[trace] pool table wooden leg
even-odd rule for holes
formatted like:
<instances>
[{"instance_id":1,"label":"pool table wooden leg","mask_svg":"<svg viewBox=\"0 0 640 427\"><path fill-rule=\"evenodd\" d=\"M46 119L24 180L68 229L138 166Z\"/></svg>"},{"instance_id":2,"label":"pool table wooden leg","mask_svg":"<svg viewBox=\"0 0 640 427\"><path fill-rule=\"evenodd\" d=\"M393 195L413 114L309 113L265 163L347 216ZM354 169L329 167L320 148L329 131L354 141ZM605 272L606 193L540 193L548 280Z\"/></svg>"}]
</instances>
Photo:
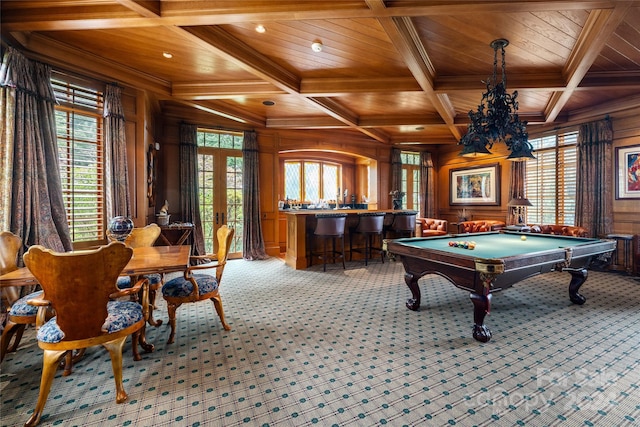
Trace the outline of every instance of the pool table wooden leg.
<instances>
[{"instance_id":1,"label":"pool table wooden leg","mask_svg":"<svg viewBox=\"0 0 640 427\"><path fill-rule=\"evenodd\" d=\"M586 298L578 292L582 284L586 281L587 277L587 269L583 268L563 268L563 271L567 271L571 274L572 278L569 287L569 297L571 302L575 304L581 305L586 302Z\"/></svg>"},{"instance_id":2,"label":"pool table wooden leg","mask_svg":"<svg viewBox=\"0 0 640 427\"><path fill-rule=\"evenodd\" d=\"M413 311L417 311L419 309L421 300L421 294L418 283L420 276L409 273L405 273L404 278L406 283L410 290L412 294L412 298L408 299L406 303L407 308Z\"/></svg>"},{"instance_id":3,"label":"pool table wooden leg","mask_svg":"<svg viewBox=\"0 0 640 427\"><path fill-rule=\"evenodd\" d=\"M478 341L485 343L489 341L492 335L490 329L484 325L484 319L489 310L491 298L491 294L483 295L472 293L470 295L471 300L474 305L474 318L473 337Z\"/></svg>"}]
</instances>

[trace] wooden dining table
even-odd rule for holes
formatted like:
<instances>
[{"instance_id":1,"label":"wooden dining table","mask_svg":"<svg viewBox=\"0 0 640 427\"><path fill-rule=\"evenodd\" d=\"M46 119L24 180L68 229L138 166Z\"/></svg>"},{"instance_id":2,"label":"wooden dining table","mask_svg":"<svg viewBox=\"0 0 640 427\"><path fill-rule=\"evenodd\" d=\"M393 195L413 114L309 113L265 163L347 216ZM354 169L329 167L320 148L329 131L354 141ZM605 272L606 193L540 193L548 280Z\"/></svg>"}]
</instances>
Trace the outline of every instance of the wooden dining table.
<instances>
[{"instance_id":1,"label":"wooden dining table","mask_svg":"<svg viewBox=\"0 0 640 427\"><path fill-rule=\"evenodd\" d=\"M188 267L191 247L187 245L179 246L164 246L142 247L133 248L133 253L132 257L123 270L122 275L127 275L131 276L158 273L165 273L183 271ZM28 268L23 267L10 272L0 275L0 287L37 285L37 281Z\"/></svg>"},{"instance_id":2,"label":"wooden dining table","mask_svg":"<svg viewBox=\"0 0 640 427\"><path fill-rule=\"evenodd\" d=\"M191 250L190 245L181 245L179 246L163 246L141 247L133 248L133 255L123 270L121 275L131 276L134 278L147 274L177 272L186 270L189 265ZM29 269L25 267L23 267L4 274L0 276L0 287L23 286L38 285L37 281ZM146 352L151 352L155 347L151 344L146 342L145 334L143 333L140 338L139 343ZM153 304L150 300L149 308L149 312L147 321L154 326L159 326L162 322L153 320ZM134 359L139 361L140 357L134 347Z\"/></svg>"}]
</instances>

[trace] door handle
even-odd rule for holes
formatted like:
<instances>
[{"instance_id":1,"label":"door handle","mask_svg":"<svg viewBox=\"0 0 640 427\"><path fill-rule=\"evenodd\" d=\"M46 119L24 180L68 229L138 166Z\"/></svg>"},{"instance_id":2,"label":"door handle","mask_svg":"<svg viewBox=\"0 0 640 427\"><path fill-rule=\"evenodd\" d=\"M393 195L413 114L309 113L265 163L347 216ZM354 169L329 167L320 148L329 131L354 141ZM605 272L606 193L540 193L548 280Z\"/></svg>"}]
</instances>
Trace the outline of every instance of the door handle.
<instances>
[{"instance_id":1,"label":"door handle","mask_svg":"<svg viewBox=\"0 0 640 427\"><path fill-rule=\"evenodd\" d=\"M220 213L216 212L216 225L219 224L219 214Z\"/></svg>"},{"instance_id":2,"label":"door handle","mask_svg":"<svg viewBox=\"0 0 640 427\"><path fill-rule=\"evenodd\" d=\"M225 216L224 212L221 214L222 218L222 224L225 224Z\"/></svg>"}]
</instances>

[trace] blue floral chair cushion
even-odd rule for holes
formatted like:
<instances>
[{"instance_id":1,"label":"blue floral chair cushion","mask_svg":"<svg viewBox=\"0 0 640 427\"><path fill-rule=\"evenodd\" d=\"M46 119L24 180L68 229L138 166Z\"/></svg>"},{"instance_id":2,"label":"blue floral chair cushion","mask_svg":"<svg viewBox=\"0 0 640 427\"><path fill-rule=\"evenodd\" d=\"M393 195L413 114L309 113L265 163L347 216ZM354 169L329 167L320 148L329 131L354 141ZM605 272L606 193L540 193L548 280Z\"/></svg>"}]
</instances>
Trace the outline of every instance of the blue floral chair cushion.
<instances>
[{"instance_id":1,"label":"blue floral chair cushion","mask_svg":"<svg viewBox=\"0 0 640 427\"><path fill-rule=\"evenodd\" d=\"M193 284L182 276L173 279L165 283L162 289L163 296L170 297L187 297L193 293ZM218 282L215 276L203 274L194 274L193 276L196 281L197 282L200 294L204 294L215 291L218 287Z\"/></svg>"},{"instance_id":2,"label":"blue floral chair cushion","mask_svg":"<svg viewBox=\"0 0 640 427\"><path fill-rule=\"evenodd\" d=\"M126 328L138 322L143 319L142 306L137 303L129 301L110 301L107 306L108 315L102 327L110 333L116 332ZM64 339L64 334L57 324L56 317L53 317L38 330L37 335L37 339L42 342L51 343L58 343Z\"/></svg>"},{"instance_id":3,"label":"blue floral chair cushion","mask_svg":"<svg viewBox=\"0 0 640 427\"><path fill-rule=\"evenodd\" d=\"M37 314L38 308L37 306L28 305L27 301L36 298L41 298L44 292L41 290L27 295L17 300L11 307L9 314L11 316L34 316Z\"/></svg>"},{"instance_id":4,"label":"blue floral chair cushion","mask_svg":"<svg viewBox=\"0 0 640 427\"><path fill-rule=\"evenodd\" d=\"M123 289L128 289L133 286L131 280L130 276L120 276L117 281L116 285L118 289L122 290ZM151 286L156 285L160 283L162 279L160 274L151 274L143 276L149 280L149 285Z\"/></svg>"}]
</instances>

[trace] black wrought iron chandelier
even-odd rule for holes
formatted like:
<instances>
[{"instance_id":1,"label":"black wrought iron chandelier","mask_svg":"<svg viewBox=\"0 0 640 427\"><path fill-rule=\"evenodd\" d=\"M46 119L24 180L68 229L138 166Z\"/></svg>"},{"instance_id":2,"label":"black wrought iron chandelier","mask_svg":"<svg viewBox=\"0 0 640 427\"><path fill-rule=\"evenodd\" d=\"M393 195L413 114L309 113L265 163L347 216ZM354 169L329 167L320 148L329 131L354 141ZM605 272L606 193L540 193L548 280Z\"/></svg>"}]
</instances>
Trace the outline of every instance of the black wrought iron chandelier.
<instances>
[{"instance_id":1,"label":"black wrought iron chandelier","mask_svg":"<svg viewBox=\"0 0 640 427\"><path fill-rule=\"evenodd\" d=\"M517 90L510 94L506 92L506 71L505 48L510 42L505 39L496 39L490 45L494 50L493 76L486 82L487 92L483 93L482 99L477 111L470 111L468 114L471 121L466 134L461 139L458 145L464 145L460 155L466 157L472 157L492 154L489 150L495 142L504 142L511 153L507 156L507 160L522 161L536 158L532 155L533 147L529 142L526 128L527 122L519 119L518 113ZM502 71L501 80L498 82L497 69L498 51L500 51L502 60Z\"/></svg>"}]
</instances>

